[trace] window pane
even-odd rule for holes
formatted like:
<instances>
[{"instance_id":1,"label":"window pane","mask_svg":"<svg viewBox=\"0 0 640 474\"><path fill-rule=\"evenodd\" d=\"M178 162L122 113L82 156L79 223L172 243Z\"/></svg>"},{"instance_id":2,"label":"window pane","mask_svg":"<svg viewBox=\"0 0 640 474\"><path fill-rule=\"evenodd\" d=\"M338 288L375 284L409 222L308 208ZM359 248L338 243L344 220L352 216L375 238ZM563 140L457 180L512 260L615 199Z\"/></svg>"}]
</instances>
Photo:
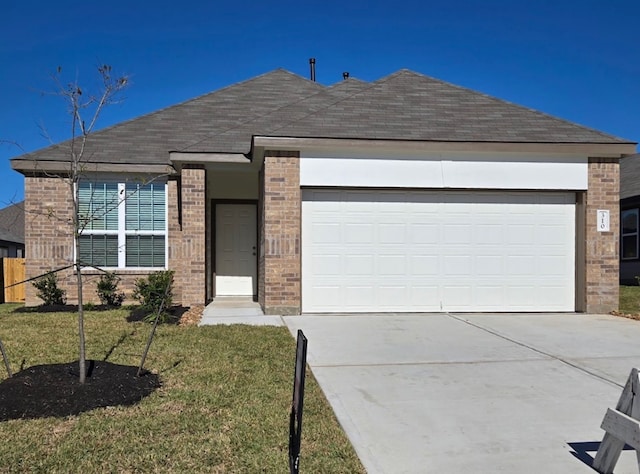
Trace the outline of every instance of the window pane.
<instances>
[{"instance_id":1,"label":"window pane","mask_svg":"<svg viewBox=\"0 0 640 474\"><path fill-rule=\"evenodd\" d=\"M622 234L637 233L638 231L638 212L637 208L632 210L627 210L622 212Z\"/></svg>"},{"instance_id":2,"label":"window pane","mask_svg":"<svg viewBox=\"0 0 640 474\"><path fill-rule=\"evenodd\" d=\"M143 235L145 236L132 235L126 237L126 267L165 267L165 237L161 236Z\"/></svg>"},{"instance_id":3,"label":"window pane","mask_svg":"<svg viewBox=\"0 0 640 474\"><path fill-rule=\"evenodd\" d=\"M134 231L139 230L153 230L165 231L165 187L164 183L152 183L144 185L128 183L126 189L127 198L126 201L126 230Z\"/></svg>"},{"instance_id":4,"label":"window pane","mask_svg":"<svg viewBox=\"0 0 640 474\"><path fill-rule=\"evenodd\" d=\"M80 235L78 253L81 263L97 266L118 267L118 239L117 235Z\"/></svg>"},{"instance_id":5,"label":"window pane","mask_svg":"<svg viewBox=\"0 0 640 474\"><path fill-rule=\"evenodd\" d=\"M81 230L87 229L92 230L117 230L118 226L118 187L117 183L109 182L102 183L80 182L78 186L79 202L79 222Z\"/></svg>"},{"instance_id":6,"label":"window pane","mask_svg":"<svg viewBox=\"0 0 640 474\"><path fill-rule=\"evenodd\" d=\"M637 235L631 235L629 236L624 236L622 239L622 259L629 259L638 258L637 239Z\"/></svg>"}]
</instances>

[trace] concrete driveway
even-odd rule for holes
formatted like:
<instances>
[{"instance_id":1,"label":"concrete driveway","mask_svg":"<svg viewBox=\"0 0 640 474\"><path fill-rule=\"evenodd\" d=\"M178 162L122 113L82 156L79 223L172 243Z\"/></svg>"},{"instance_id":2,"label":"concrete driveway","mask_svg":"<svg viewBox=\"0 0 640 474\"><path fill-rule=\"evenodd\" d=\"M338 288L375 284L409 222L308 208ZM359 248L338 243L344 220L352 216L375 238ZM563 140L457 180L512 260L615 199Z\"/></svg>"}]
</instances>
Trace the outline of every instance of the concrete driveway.
<instances>
[{"instance_id":1,"label":"concrete driveway","mask_svg":"<svg viewBox=\"0 0 640 474\"><path fill-rule=\"evenodd\" d=\"M640 366L640 322L606 315L563 314L444 314L422 315L308 315L283 318L293 335L301 328L308 339L308 362L337 416L369 473L594 473L588 464L605 432L599 428L607 408L615 406L631 369ZM615 473L638 473L634 451L623 451ZM304 444L300 464L304 465Z\"/></svg>"}]
</instances>

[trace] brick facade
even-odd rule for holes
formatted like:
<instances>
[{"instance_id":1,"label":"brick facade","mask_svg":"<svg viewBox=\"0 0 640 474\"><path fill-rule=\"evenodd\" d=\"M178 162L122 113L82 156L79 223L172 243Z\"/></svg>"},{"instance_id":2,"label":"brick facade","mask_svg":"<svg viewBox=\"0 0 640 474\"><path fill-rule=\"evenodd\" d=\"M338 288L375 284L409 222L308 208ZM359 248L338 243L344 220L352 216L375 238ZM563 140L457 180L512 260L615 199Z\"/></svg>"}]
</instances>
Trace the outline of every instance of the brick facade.
<instances>
[{"instance_id":1,"label":"brick facade","mask_svg":"<svg viewBox=\"0 0 640 474\"><path fill-rule=\"evenodd\" d=\"M259 302L266 314L300 314L301 305L301 204L299 152L279 151L265 151L264 166L261 175L260 204L260 223Z\"/></svg>"},{"instance_id":2,"label":"brick facade","mask_svg":"<svg viewBox=\"0 0 640 474\"><path fill-rule=\"evenodd\" d=\"M169 268L175 270L174 303L186 306L205 304L205 169L184 169L182 175L180 187L175 179L168 182L168 202ZM55 269L71 265L74 257L73 245L72 202L68 184L59 178L41 177L25 177L25 206L26 278L33 278ZM150 272L121 269L115 272L121 278L118 286L125 294L127 303L136 303L131 297L136 279L146 276ZM66 291L67 303L77 304L77 291L76 278L72 268L58 273L59 286ZM94 288L101 272L85 268L84 273L84 302L100 303ZM33 285L26 283L25 288L25 302L28 307L42 304Z\"/></svg>"},{"instance_id":3,"label":"brick facade","mask_svg":"<svg viewBox=\"0 0 640 474\"><path fill-rule=\"evenodd\" d=\"M180 182L169 181L169 268L175 270L175 294L176 302L180 302L183 306L204 305L206 297L205 293L206 285L206 211L205 207L206 195L206 173L203 167L193 166L182 168Z\"/></svg>"},{"instance_id":4,"label":"brick facade","mask_svg":"<svg viewBox=\"0 0 640 474\"><path fill-rule=\"evenodd\" d=\"M585 218L586 232L585 261L586 311L590 313L606 313L618 309L619 299L619 168L618 159L602 158L590 158L588 166L588 190L586 194ZM610 232L597 232L597 209L609 210L610 220Z\"/></svg>"},{"instance_id":5,"label":"brick facade","mask_svg":"<svg viewBox=\"0 0 640 474\"><path fill-rule=\"evenodd\" d=\"M25 265L26 279L34 278L47 272L73 264L74 253L73 248L73 206L69 185L60 178L40 177L25 177L25 239L27 256ZM96 284L101 273L97 270L85 269L83 273L83 298L85 303L100 304L96 291ZM58 285L66 291L67 304L77 304L77 281L73 268L58 272ZM135 303L131 296L136 278L144 277L148 272L130 271L125 270L116 272L121 279L117 287L125 293L126 302ZM31 283L25 283L25 306L36 306L43 303L36 295L36 291Z\"/></svg>"},{"instance_id":6,"label":"brick facade","mask_svg":"<svg viewBox=\"0 0 640 474\"><path fill-rule=\"evenodd\" d=\"M299 314L301 309L301 201L299 152L267 151L260 175L259 230L260 241L258 294L259 302L266 314ZM584 311L598 313L609 312L618 308L619 276L619 167L617 159L591 158L588 165L588 190L584 195L583 215L579 221L577 233L585 250L577 253L584 262L579 267L577 294L584 294ZM205 304L206 297L206 242L208 225L206 203L206 173L205 168L196 165L183 167L180 178L168 181L168 266L175 271L174 302L186 306ZM72 219L72 204L68 185L59 178L25 177L25 209L26 277L30 278L70 264L73 258ZM67 291L67 301L73 305L77 300L74 272L70 269L59 273L60 286ZM130 297L135 279L144 276L146 272L121 270L117 272L121 279L119 286ZM85 301L98 303L94 284L100 274L88 270L85 280ZM610 232L597 232L596 212L599 208L610 210ZM32 285L26 284L26 305L31 306L41 304Z\"/></svg>"},{"instance_id":7,"label":"brick facade","mask_svg":"<svg viewBox=\"0 0 640 474\"><path fill-rule=\"evenodd\" d=\"M25 270L27 279L39 276L47 272L73 264L74 255L73 244L73 204L69 185L63 180L59 178L39 177L25 177L25 231L26 255ZM70 303L76 301L77 297L76 281L72 268L58 273L59 286L67 291L67 297ZM36 296L36 289L28 282L25 286L25 305L30 306L37 306L43 302Z\"/></svg>"}]
</instances>

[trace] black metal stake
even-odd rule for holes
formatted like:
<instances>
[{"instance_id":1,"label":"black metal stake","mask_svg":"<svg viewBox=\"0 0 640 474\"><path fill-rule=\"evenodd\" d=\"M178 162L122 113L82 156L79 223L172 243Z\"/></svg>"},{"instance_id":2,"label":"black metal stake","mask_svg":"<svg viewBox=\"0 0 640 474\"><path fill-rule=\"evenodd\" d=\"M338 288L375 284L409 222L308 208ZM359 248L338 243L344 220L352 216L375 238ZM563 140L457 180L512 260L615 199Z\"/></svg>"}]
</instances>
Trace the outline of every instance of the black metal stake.
<instances>
[{"instance_id":1,"label":"black metal stake","mask_svg":"<svg viewBox=\"0 0 640 474\"><path fill-rule=\"evenodd\" d=\"M306 368L307 344L307 339L301 330L298 330L297 335L296 357L294 375L294 379L292 405L290 416L289 449L289 458L290 474L299 474L301 438L303 406Z\"/></svg>"}]
</instances>

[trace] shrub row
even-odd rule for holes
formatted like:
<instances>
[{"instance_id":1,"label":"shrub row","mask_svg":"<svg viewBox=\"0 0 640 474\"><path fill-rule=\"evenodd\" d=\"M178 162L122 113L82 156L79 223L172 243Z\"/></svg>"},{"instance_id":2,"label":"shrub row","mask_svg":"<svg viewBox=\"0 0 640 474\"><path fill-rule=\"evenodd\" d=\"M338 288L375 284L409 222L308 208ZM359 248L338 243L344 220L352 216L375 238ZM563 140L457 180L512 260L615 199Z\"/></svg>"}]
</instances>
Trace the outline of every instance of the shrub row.
<instances>
[{"instance_id":1,"label":"shrub row","mask_svg":"<svg viewBox=\"0 0 640 474\"><path fill-rule=\"evenodd\" d=\"M132 296L139 302L143 309L149 312L152 321L155 317L155 313L161 312L165 317L173 301L173 271L169 270L151 273L145 278L135 280L135 289ZM37 296L43 300L45 306L65 305L66 301L66 292L58 286L58 278L54 271L39 278L32 283L37 290ZM102 305L110 307L118 307L122 305L125 297L124 293L118 290L118 283L119 279L115 273L107 272L102 274L96 285L96 291Z\"/></svg>"}]
</instances>

